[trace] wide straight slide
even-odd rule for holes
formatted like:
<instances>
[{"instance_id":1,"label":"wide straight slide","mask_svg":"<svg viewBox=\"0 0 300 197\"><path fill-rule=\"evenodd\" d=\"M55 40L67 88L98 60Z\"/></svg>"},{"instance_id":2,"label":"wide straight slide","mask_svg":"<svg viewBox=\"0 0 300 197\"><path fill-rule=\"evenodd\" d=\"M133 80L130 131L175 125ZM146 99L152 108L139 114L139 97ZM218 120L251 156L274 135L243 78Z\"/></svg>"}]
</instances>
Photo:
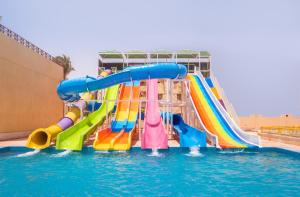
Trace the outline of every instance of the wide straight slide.
<instances>
[{"instance_id":1,"label":"wide straight slide","mask_svg":"<svg viewBox=\"0 0 300 197\"><path fill-rule=\"evenodd\" d=\"M217 136L217 141L218 145L222 148L254 148L258 147L259 143L258 136L248 134L241 130L234 122L226 111L215 97L206 83L203 77L200 73L199 75L189 75L187 77L190 82L190 93L195 107L197 112L203 123L206 130L213 134Z\"/></svg>"},{"instance_id":2,"label":"wide straight slide","mask_svg":"<svg viewBox=\"0 0 300 197\"><path fill-rule=\"evenodd\" d=\"M151 80L147 80L147 100L145 112L144 125L144 130L142 134L142 148L145 149L167 149L168 147L168 137L165 129L163 123L160 113L159 105L158 100L158 80L156 79L149 79Z\"/></svg>"},{"instance_id":3,"label":"wide straight slide","mask_svg":"<svg viewBox=\"0 0 300 197\"><path fill-rule=\"evenodd\" d=\"M115 101L117 98L119 86L118 84L107 89L105 95L104 101L98 110L90 114L84 119L80 122L61 133L57 136L56 145L56 149L75 150L81 150L83 146L84 142L84 141L88 136L94 132L97 127L103 123L106 117L107 113L110 113L113 109L115 105Z\"/></svg>"},{"instance_id":4,"label":"wide straight slide","mask_svg":"<svg viewBox=\"0 0 300 197\"><path fill-rule=\"evenodd\" d=\"M117 106L115 119L111 123L111 128L106 128L102 130L97 132L95 140L93 144L94 149L99 150L129 150L131 147L131 142L132 134L136 124L138 111L140 90L139 81L132 82L128 82L122 85L118 100L119 101Z\"/></svg>"},{"instance_id":5,"label":"wide straight slide","mask_svg":"<svg viewBox=\"0 0 300 197\"><path fill-rule=\"evenodd\" d=\"M206 79L205 77L205 80L210 88L210 89L213 93L214 95L218 100L224 109L227 110L224 102L220 94L214 84L211 78L207 77Z\"/></svg>"},{"instance_id":6,"label":"wide straight slide","mask_svg":"<svg viewBox=\"0 0 300 197\"><path fill-rule=\"evenodd\" d=\"M132 87L130 97L130 102L128 112L129 112L125 129L119 137L115 139L114 143L112 145L112 149L115 150L129 150L131 147L131 145L133 134L136 128L136 124L138 116L139 103L140 95L140 83L139 81L135 81Z\"/></svg>"}]
</instances>

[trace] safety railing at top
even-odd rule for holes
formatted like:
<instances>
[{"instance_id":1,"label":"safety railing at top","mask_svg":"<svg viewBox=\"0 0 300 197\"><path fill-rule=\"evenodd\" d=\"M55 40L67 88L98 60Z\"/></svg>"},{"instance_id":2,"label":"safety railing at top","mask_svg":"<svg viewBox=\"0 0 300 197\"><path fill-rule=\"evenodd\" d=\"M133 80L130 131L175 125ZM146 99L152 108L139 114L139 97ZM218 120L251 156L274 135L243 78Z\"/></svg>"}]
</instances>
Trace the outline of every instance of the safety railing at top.
<instances>
[{"instance_id":1,"label":"safety railing at top","mask_svg":"<svg viewBox=\"0 0 300 197\"><path fill-rule=\"evenodd\" d=\"M54 57L52 56L48 53L38 47L25 39L19 35L8 28L0 24L0 32L9 37L13 39L24 46L32 50L42 56L54 62Z\"/></svg>"}]
</instances>

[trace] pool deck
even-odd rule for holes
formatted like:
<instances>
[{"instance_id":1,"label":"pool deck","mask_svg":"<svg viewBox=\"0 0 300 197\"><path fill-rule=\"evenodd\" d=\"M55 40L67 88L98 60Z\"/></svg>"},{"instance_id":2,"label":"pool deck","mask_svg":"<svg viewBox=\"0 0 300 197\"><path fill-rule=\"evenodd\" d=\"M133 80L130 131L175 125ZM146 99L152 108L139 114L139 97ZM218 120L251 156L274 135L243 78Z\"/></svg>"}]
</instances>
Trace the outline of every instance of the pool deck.
<instances>
[{"instance_id":1,"label":"pool deck","mask_svg":"<svg viewBox=\"0 0 300 197\"><path fill-rule=\"evenodd\" d=\"M261 140L261 146L264 147L274 147L288 150L300 153L300 144L298 145L285 144L285 143L271 141L265 140Z\"/></svg>"},{"instance_id":2,"label":"pool deck","mask_svg":"<svg viewBox=\"0 0 300 197\"><path fill-rule=\"evenodd\" d=\"M261 140L261 146L264 147L273 147L280 148L300 153L300 143L299 145L283 144L285 143L271 141L265 140ZM17 139L5 141L0 141L0 147L15 146L25 146L26 144L26 138L21 138L23 139ZM175 140L169 140L169 147L179 147L179 143ZM141 142L139 141L133 141L133 147L139 147L141 146Z\"/></svg>"}]
</instances>

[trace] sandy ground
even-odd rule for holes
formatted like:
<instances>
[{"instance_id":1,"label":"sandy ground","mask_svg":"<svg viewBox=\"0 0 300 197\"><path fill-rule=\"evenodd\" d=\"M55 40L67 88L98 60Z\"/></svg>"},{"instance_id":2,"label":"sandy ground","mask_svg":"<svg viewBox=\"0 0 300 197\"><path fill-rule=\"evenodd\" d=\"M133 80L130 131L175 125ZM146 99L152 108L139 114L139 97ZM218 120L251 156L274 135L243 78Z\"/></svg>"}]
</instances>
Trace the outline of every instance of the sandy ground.
<instances>
[{"instance_id":1,"label":"sandy ground","mask_svg":"<svg viewBox=\"0 0 300 197\"><path fill-rule=\"evenodd\" d=\"M298 145L294 145L286 144L278 142L269 141L265 140L261 140L261 143L262 147L275 147L293 151L298 152L300 153L300 144ZM26 144L26 138L21 138L23 139L18 139L6 141L0 141L0 147L13 146L25 146ZM179 143L175 140L169 140L169 146L172 147L179 147ZM141 146L141 142L139 141L133 141L133 147L139 147Z\"/></svg>"},{"instance_id":2,"label":"sandy ground","mask_svg":"<svg viewBox=\"0 0 300 197\"><path fill-rule=\"evenodd\" d=\"M299 152L300 154L300 144L298 145L285 144L283 143L271 141L265 140L261 140L261 146L264 147L275 147L284 149L296 152Z\"/></svg>"},{"instance_id":3,"label":"sandy ground","mask_svg":"<svg viewBox=\"0 0 300 197\"><path fill-rule=\"evenodd\" d=\"M26 140L28 139L24 138L21 138L23 139L17 139L5 141L0 141L0 147L13 146L25 146L26 144Z\"/></svg>"}]
</instances>

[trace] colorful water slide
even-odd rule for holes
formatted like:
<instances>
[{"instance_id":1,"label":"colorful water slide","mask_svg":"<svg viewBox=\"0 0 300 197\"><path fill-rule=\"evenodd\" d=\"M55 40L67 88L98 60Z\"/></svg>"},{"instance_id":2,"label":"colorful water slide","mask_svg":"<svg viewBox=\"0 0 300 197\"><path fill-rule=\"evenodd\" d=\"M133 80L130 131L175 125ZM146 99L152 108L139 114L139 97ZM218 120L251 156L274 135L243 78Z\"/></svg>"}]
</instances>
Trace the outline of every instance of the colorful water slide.
<instances>
[{"instance_id":1,"label":"colorful water slide","mask_svg":"<svg viewBox=\"0 0 300 197\"><path fill-rule=\"evenodd\" d=\"M214 85L213 80L212 82L211 78L207 77L206 79L205 77L205 80L210 88L210 89L213 93L214 95L218 100L224 109L227 110L224 102L216 87Z\"/></svg>"},{"instance_id":2,"label":"colorful water slide","mask_svg":"<svg viewBox=\"0 0 300 197\"><path fill-rule=\"evenodd\" d=\"M33 131L28 137L26 146L30 148L39 149L43 149L49 147L52 141L56 138L57 134L65 130L73 125L77 121L81 114L82 109L86 107L88 105L90 105L90 100L94 99L95 95L89 92L85 92L81 97L81 100L78 101L70 107L70 109L60 121L56 124L54 124L46 128L39 128Z\"/></svg>"},{"instance_id":3,"label":"colorful water slide","mask_svg":"<svg viewBox=\"0 0 300 197\"><path fill-rule=\"evenodd\" d=\"M94 149L99 150L129 150L131 147L131 143L133 131L134 131L137 119L139 103L139 98L140 90L139 81L135 81L133 82L128 82L122 85L121 91L119 95L119 102L117 106L116 114L115 119L111 124L111 128L107 128L97 132L95 140L93 144Z\"/></svg>"},{"instance_id":4,"label":"colorful water slide","mask_svg":"<svg viewBox=\"0 0 300 197\"><path fill-rule=\"evenodd\" d=\"M39 149L43 149L49 147L52 141L54 140L58 133L59 133L73 125L80 116L80 108L75 105L76 106L72 106L69 112L56 124L54 124L46 128L39 128L33 131L28 137L26 146L30 148Z\"/></svg>"},{"instance_id":5,"label":"colorful water slide","mask_svg":"<svg viewBox=\"0 0 300 197\"><path fill-rule=\"evenodd\" d=\"M206 147L206 136L205 132L202 131L190 126L185 123L181 115L179 114L173 114L173 126L176 133L178 134L181 148L182 147Z\"/></svg>"},{"instance_id":6,"label":"colorful water slide","mask_svg":"<svg viewBox=\"0 0 300 197\"><path fill-rule=\"evenodd\" d=\"M72 104L71 108L67 114L56 124L54 124L46 128L39 128L33 131L28 137L26 146L30 148L39 149L43 149L49 147L52 141L56 138L57 134L65 130L75 124L77 120L80 117L82 109L86 108L91 112L92 112L100 107L100 104L96 102L90 102L90 100L94 99L97 93L93 92L86 92L81 96L81 100L80 100L74 104ZM101 72L98 78L107 77L110 73L111 75L111 70L108 69Z\"/></svg>"},{"instance_id":7,"label":"colorful water slide","mask_svg":"<svg viewBox=\"0 0 300 197\"><path fill-rule=\"evenodd\" d=\"M259 146L259 140L258 136L246 133L239 128L231 118L226 111L215 97L206 83L202 75L200 74L198 75L188 75L188 79L190 82L190 92L194 106L195 106L196 110L204 125L203 125L207 131L217 136L217 144L222 148L255 148Z\"/></svg>"},{"instance_id":8,"label":"colorful water slide","mask_svg":"<svg viewBox=\"0 0 300 197\"><path fill-rule=\"evenodd\" d=\"M145 80L150 78L153 79L162 79L166 78L175 79L175 78L180 79L185 78L187 71L185 66L180 64L170 63L162 63L160 64L151 64L136 66L132 66L125 69L121 72L104 77L99 79L87 76L87 77L62 81L57 88L57 92L59 96L62 100L68 101L70 102L75 101L80 99L79 93L98 90L99 89L104 89L108 87L112 86L116 84L120 84L136 80Z\"/></svg>"},{"instance_id":9,"label":"colorful water slide","mask_svg":"<svg viewBox=\"0 0 300 197\"><path fill-rule=\"evenodd\" d=\"M63 132L59 134L58 134L56 142L56 149L73 150L81 150L83 146L84 142L85 139L96 130L97 126L102 124L104 121L107 115L107 113L109 113L113 110L118 93L119 85L116 85L111 87L106 90L105 98L104 99L106 102L103 103L98 110L92 113L91 113L85 118L81 121L76 124Z\"/></svg>"},{"instance_id":10,"label":"colorful water slide","mask_svg":"<svg viewBox=\"0 0 300 197\"><path fill-rule=\"evenodd\" d=\"M57 88L57 92L60 98L63 100L71 102L76 101L80 98L79 93L98 90L106 88L114 85L132 81L136 80L155 79L161 79L165 78L176 79L174 78L181 79L185 77L187 72L186 68L184 65L172 63L164 63L160 64L152 64L136 66L132 66L125 69L121 72L104 77L99 79L87 76L88 77L61 81ZM78 142L72 142L72 140L76 140L77 138L71 138L67 137L71 135L68 134L62 134L58 136L59 140L61 135L66 137L61 137L61 141L57 141L57 148L62 149L73 149L77 150L82 147L82 143ZM73 134L74 132L66 131L64 132ZM65 138L70 138L70 140L65 140ZM100 107L98 111L102 108Z\"/></svg>"},{"instance_id":11,"label":"colorful water slide","mask_svg":"<svg viewBox=\"0 0 300 197\"><path fill-rule=\"evenodd\" d=\"M158 100L158 80L156 79L149 79L151 80L147 80L147 100L145 112L144 125L144 130L142 134L142 140L141 144L143 149L167 149L168 147L168 138L167 133L164 127L160 112Z\"/></svg>"},{"instance_id":12,"label":"colorful water slide","mask_svg":"<svg viewBox=\"0 0 300 197\"><path fill-rule=\"evenodd\" d=\"M211 71L209 78L213 86L216 90L217 94L218 92L219 98L223 101L221 101L225 107L225 108L227 112L235 122L237 124L241 123L235 109L234 108L233 104L230 102L229 101L225 93L223 88L220 85L217 79Z\"/></svg>"}]
</instances>

